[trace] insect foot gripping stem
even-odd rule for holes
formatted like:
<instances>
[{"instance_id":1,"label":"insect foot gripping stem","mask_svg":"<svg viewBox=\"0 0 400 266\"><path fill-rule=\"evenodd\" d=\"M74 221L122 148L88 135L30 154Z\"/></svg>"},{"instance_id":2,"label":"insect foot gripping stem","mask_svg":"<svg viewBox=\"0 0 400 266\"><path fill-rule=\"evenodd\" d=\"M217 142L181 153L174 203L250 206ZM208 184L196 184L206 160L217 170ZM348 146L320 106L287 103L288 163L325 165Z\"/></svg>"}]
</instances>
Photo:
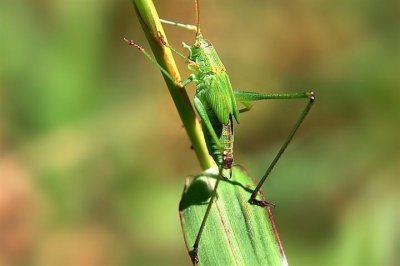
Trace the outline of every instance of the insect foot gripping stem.
<instances>
[{"instance_id":1,"label":"insect foot gripping stem","mask_svg":"<svg viewBox=\"0 0 400 266\"><path fill-rule=\"evenodd\" d=\"M157 34L158 34L158 38L162 45L167 46L167 42L166 42L164 37L160 31L158 31Z\"/></svg>"},{"instance_id":2,"label":"insect foot gripping stem","mask_svg":"<svg viewBox=\"0 0 400 266\"><path fill-rule=\"evenodd\" d=\"M256 205L262 207L271 206L275 208L276 206L276 204L263 200L258 200L254 198L250 198L248 202L253 205Z\"/></svg>"},{"instance_id":3,"label":"insect foot gripping stem","mask_svg":"<svg viewBox=\"0 0 400 266\"><path fill-rule=\"evenodd\" d=\"M189 255L193 264L193 265L197 265L199 261L198 256L198 247L195 247L195 245L191 251L189 251Z\"/></svg>"}]
</instances>

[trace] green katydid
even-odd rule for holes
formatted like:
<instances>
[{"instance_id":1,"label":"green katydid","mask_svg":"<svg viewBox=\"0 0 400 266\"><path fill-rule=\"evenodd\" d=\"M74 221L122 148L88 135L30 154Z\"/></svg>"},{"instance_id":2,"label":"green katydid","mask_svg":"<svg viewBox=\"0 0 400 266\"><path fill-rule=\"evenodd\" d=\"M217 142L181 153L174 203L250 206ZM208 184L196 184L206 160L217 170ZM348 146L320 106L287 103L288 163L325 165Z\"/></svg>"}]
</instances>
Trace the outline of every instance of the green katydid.
<instances>
[{"instance_id":1,"label":"green katydid","mask_svg":"<svg viewBox=\"0 0 400 266\"><path fill-rule=\"evenodd\" d=\"M234 162L233 152L234 130L234 120L239 124L239 114L246 111L250 110L252 106L250 102L260 100L283 99L309 99L308 103L273 160L251 195L249 200L249 204L257 205L263 208L271 203L256 199L261 187L278 161L290 142L311 108L315 98L314 92L290 93L276 93L270 94L242 91L233 91L229 78L225 68L212 44L201 35L199 19L199 5L198 0L195 0L196 8L197 25L192 25L184 24L165 20L161 20L162 23L180 27L185 29L192 30L196 32L194 44L190 45L183 44L183 46L189 50L189 56L186 57L164 41L163 35L159 35L160 42L185 59L188 64L188 68L193 72L186 80L177 82L164 68L139 45L132 41L125 39L125 41L139 49L152 62L170 79L180 86L184 87L193 81L196 86L196 92L194 98L194 105L201 120L204 136L209 154L211 155L218 167L218 173L217 180L192 249L189 253L194 264L198 262L198 248L201 236L214 200L217 194L217 190L220 180L224 177L223 170L230 170L230 176L232 173L232 166ZM239 111L237 102L243 104L244 108Z\"/></svg>"}]
</instances>

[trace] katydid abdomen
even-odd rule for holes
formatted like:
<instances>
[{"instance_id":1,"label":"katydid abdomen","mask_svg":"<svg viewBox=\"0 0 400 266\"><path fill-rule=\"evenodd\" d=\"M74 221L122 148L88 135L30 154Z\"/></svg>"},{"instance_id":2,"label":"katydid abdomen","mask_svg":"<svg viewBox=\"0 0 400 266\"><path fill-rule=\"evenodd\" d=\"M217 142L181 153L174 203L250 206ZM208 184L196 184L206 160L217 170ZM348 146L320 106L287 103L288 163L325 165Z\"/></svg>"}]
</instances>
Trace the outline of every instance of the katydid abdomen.
<instances>
[{"instance_id":1,"label":"katydid abdomen","mask_svg":"<svg viewBox=\"0 0 400 266\"><path fill-rule=\"evenodd\" d=\"M234 136L233 121L231 114L227 124L221 124L212 109L208 107L207 112L213 125L219 141L219 144L222 145L222 148L219 147L205 127L206 125L202 124L204 135L208 151L210 155L213 158L217 165L221 166L225 169L231 169L234 160L233 153Z\"/></svg>"}]
</instances>

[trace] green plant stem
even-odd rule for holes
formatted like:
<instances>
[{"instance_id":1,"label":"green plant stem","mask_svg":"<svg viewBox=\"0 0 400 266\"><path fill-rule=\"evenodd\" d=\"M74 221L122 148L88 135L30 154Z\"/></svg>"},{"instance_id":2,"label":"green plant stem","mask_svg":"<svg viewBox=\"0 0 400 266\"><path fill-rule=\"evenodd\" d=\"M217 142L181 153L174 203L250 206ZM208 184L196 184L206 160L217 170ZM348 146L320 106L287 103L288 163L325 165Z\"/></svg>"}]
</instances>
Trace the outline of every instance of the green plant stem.
<instances>
[{"instance_id":1,"label":"green plant stem","mask_svg":"<svg viewBox=\"0 0 400 266\"><path fill-rule=\"evenodd\" d=\"M181 78L170 49L166 46L162 45L158 37L159 31L167 42L167 38L154 5L151 0L133 0L133 4L141 25L155 57L157 61L176 81L180 81ZM185 89L176 85L168 78L163 74L165 81L182 121L184 128L185 128L202 169L205 170L215 165L212 159L208 154L201 127Z\"/></svg>"}]
</instances>

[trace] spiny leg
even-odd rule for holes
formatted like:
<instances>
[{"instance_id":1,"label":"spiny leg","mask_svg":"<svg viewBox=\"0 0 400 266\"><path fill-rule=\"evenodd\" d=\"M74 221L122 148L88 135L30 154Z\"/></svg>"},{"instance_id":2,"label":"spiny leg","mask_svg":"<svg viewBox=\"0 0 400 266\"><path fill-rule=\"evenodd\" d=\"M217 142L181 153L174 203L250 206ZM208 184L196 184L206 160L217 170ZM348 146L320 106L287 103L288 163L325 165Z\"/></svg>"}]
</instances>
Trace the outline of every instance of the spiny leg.
<instances>
[{"instance_id":1,"label":"spiny leg","mask_svg":"<svg viewBox=\"0 0 400 266\"><path fill-rule=\"evenodd\" d=\"M252 204L264 207L270 204L269 202L262 200L256 200L257 195L261 188L263 184L280 158L300 126L309 112L314 102L315 98L314 92L293 93L277 94L264 94L253 92L244 92L236 91L234 92L236 100L247 104L251 101L273 99L295 99L308 98L309 101L302 113L300 115L291 131L271 163L251 195L249 201Z\"/></svg>"},{"instance_id":2,"label":"spiny leg","mask_svg":"<svg viewBox=\"0 0 400 266\"><path fill-rule=\"evenodd\" d=\"M215 184L214 188L204 216L201 223L200 228L198 232L194 243L191 251L189 251L189 254L194 265L198 263L199 262L198 255L198 248L203 231L210 212L214 200L217 194L217 189L222 177L222 171L223 167L219 165L219 171L216 183Z\"/></svg>"},{"instance_id":3,"label":"spiny leg","mask_svg":"<svg viewBox=\"0 0 400 266\"><path fill-rule=\"evenodd\" d=\"M283 99L298 99L307 98L312 99L310 98L315 97L314 92L310 91L309 92L291 93L262 93L247 91L234 91L234 95L236 100L240 102L248 102L262 100Z\"/></svg>"},{"instance_id":4,"label":"spiny leg","mask_svg":"<svg viewBox=\"0 0 400 266\"><path fill-rule=\"evenodd\" d=\"M199 67L197 63L191 60L186 56L176 49L166 42L164 37L161 32L158 32L158 37L161 43L168 48L173 52L179 56L180 57L184 59L186 64L188 64L190 66Z\"/></svg>"},{"instance_id":5,"label":"spiny leg","mask_svg":"<svg viewBox=\"0 0 400 266\"><path fill-rule=\"evenodd\" d=\"M167 70L158 63L155 58L152 57L143 47L136 43L132 40L127 40L129 39L124 38L124 41L128 43L130 45L135 47L147 57L156 67L160 69L165 76L177 85L177 86L184 87L188 84L193 81L195 77L193 74L189 76L189 78L183 81L176 81L167 71Z\"/></svg>"},{"instance_id":6,"label":"spiny leg","mask_svg":"<svg viewBox=\"0 0 400 266\"><path fill-rule=\"evenodd\" d=\"M158 31L158 38L162 44L170 49L174 52L179 56L184 59L188 62L192 62L189 60L188 60L187 56L186 56L173 47L169 44L167 43L164 37L160 31Z\"/></svg>"},{"instance_id":7,"label":"spiny leg","mask_svg":"<svg viewBox=\"0 0 400 266\"><path fill-rule=\"evenodd\" d=\"M124 41L128 43L130 45L135 47L147 57L155 66L161 70L164 75L172 81L172 82L177 83L177 82L157 61L148 53L146 51L143 47L136 43L132 40L127 40L129 39L124 38ZM179 85L178 83L177 85Z\"/></svg>"}]
</instances>

